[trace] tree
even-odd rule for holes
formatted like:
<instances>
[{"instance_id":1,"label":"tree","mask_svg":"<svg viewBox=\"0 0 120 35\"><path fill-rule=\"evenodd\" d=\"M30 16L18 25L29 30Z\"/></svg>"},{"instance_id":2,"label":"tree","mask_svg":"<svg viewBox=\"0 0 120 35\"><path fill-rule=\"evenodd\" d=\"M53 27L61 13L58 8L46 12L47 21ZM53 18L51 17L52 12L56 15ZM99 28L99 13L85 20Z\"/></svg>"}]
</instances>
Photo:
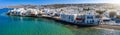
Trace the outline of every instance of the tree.
<instances>
[{"instance_id":1,"label":"tree","mask_svg":"<svg viewBox=\"0 0 120 35\"><path fill-rule=\"evenodd\" d=\"M101 18L102 18L102 14L106 11L102 11L98 10L95 12L101 15L99 15L100 17Z\"/></svg>"},{"instance_id":2,"label":"tree","mask_svg":"<svg viewBox=\"0 0 120 35\"><path fill-rule=\"evenodd\" d=\"M103 11L97 10L96 13L101 14L102 14L106 11Z\"/></svg>"},{"instance_id":3,"label":"tree","mask_svg":"<svg viewBox=\"0 0 120 35\"><path fill-rule=\"evenodd\" d=\"M89 8L83 8L84 11L88 11L92 9Z\"/></svg>"},{"instance_id":4,"label":"tree","mask_svg":"<svg viewBox=\"0 0 120 35\"><path fill-rule=\"evenodd\" d=\"M111 17L115 17L116 16L116 12L109 12L109 16Z\"/></svg>"},{"instance_id":5,"label":"tree","mask_svg":"<svg viewBox=\"0 0 120 35\"><path fill-rule=\"evenodd\" d=\"M117 15L116 18L120 19L120 15Z\"/></svg>"}]
</instances>

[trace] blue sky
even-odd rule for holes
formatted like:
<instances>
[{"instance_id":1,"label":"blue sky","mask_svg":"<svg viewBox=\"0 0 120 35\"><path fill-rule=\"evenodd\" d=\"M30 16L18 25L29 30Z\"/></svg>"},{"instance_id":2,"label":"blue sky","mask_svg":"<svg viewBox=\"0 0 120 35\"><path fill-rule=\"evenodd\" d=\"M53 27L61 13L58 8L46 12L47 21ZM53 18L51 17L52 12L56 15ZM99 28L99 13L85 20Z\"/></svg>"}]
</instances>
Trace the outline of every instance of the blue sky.
<instances>
[{"instance_id":1,"label":"blue sky","mask_svg":"<svg viewBox=\"0 0 120 35\"><path fill-rule=\"evenodd\" d=\"M119 0L113 0L115 1L111 0L0 0L0 6L5 6L14 5L27 4L35 4L39 5L44 4L62 4L75 3L106 3L113 2L113 3Z\"/></svg>"}]
</instances>

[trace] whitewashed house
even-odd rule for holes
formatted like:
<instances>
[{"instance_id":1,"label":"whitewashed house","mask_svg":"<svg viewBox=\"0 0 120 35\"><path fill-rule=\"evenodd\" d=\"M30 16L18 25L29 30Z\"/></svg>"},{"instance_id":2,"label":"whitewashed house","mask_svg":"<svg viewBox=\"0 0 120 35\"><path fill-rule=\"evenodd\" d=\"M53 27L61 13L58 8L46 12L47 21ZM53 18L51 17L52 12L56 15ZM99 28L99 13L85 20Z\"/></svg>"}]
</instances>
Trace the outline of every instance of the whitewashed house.
<instances>
[{"instance_id":1,"label":"whitewashed house","mask_svg":"<svg viewBox=\"0 0 120 35\"><path fill-rule=\"evenodd\" d=\"M61 15L60 13L60 20L66 21L67 22L74 23L75 22L76 14L66 14L62 13Z\"/></svg>"}]
</instances>

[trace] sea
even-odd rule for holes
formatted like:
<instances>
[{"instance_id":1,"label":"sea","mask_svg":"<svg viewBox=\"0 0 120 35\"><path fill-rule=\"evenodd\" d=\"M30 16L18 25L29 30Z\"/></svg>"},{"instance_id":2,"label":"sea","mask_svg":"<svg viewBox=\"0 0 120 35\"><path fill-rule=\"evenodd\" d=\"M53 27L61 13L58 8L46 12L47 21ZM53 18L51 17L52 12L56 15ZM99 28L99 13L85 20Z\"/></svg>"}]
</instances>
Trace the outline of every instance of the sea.
<instances>
[{"instance_id":1,"label":"sea","mask_svg":"<svg viewBox=\"0 0 120 35\"><path fill-rule=\"evenodd\" d=\"M54 20L50 19L42 18L28 17L13 16L10 16L6 15L6 12L8 12L8 10L12 10L14 8L3 8L1 9L0 10L0 35L120 35L120 30L108 29L100 29L89 27L83 27L75 25L72 25L68 23L58 22Z\"/></svg>"}]
</instances>

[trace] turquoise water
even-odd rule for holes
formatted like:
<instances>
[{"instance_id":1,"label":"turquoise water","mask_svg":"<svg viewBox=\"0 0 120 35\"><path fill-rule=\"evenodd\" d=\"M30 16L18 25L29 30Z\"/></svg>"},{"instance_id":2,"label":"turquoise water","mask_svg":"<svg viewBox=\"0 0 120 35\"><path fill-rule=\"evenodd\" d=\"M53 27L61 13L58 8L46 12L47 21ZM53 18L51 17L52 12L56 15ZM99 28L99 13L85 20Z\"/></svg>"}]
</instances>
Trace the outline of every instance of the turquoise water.
<instances>
[{"instance_id":1,"label":"turquoise water","mask_svg":"<svg viewBox=\"0 0 120 35\"><path fill-rule=\"evenodd\" d=\"M119 30L115 30L101 29L97 29L89 27L78 27L75 25L71 25L64 23L54 21L54 20L42 18L38 18L26 17L10 16L5 15L5 13L3 13L7 11L6 8L3 12L3 10L0 11L1 12L0 15L0 35L120 35L120 31Z\"/></svg>"}]
</instances>

